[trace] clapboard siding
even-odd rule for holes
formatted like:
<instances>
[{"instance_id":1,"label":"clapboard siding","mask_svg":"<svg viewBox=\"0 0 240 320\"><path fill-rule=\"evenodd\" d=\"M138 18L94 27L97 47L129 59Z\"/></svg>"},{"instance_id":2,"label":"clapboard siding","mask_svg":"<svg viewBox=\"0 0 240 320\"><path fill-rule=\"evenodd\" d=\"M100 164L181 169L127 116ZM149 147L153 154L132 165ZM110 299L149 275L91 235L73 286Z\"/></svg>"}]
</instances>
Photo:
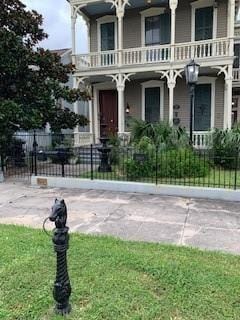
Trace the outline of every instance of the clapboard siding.
<instances>
[{"instance_id":1,"label":"clapboard siding","mask_svg":"<svg viewBox=\"0 0 240 320\"><path fill-rule=\"evenodd\" d=\"M123 28L123 48L128 48L141 47L141 16L140 12L144 9L127 9L124 17ZM179 1L178 7L176 11L176 43L189 42L191 41L191 1ZM217 38L227 37L227 14L228 6L226 0L218 0L217 21ZM95 52L98 51L97 23L96 19L100 16L90 18L90 44L91 52Z\"/></svg>"}]
</instances>

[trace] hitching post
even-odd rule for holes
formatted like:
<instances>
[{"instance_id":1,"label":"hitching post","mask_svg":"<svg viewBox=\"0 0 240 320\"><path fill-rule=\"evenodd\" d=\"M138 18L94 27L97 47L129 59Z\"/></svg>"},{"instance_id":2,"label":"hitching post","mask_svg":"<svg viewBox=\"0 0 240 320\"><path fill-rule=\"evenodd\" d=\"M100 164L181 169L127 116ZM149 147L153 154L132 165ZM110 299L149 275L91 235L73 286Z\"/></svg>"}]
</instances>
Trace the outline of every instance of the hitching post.
<instances>
[{"instance_id":1,"label":"hitching post","mask_svg":"<svg viewBox=\"0 0 240 320\"><path fill-rule=\"evenodd\" d=\"M57 255L57 265L56 278L53 290L53 296L56 302L55 310L57 314L64 315L69 314L71 310L71 305L69 304L69 300L71 293L71 287L68 273L67 264L67 251L69 247L69 229L66 225L67 219L67 208L63 199L60 201L56 199L54 204L52 208L52 212L49 218L50 221L55 222L56 227L53 231L53 236L52 240L54 245L54 249Z\"/></svg>"}]
</instances>

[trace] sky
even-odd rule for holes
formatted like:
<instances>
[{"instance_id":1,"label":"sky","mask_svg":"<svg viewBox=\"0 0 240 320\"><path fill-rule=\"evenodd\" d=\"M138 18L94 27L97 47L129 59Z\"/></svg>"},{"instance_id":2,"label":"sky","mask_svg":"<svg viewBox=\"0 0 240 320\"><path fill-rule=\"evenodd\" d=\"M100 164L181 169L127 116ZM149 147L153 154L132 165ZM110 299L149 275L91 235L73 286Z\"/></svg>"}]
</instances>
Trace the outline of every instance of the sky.
<instances>
[{"instance_id":1,"label":"sky","mask_svg":"<svg viewBox=\"0 0 240 320\"><path fill-rule=\"evenodd\" d=\"M71 48L71 19L70 6L67 0L21 0L28 8L36 10L39 13L43 15L44 21L44 31L49 35L48 39L44 40L41 44L41 46L47 49L56 49ZM85 24L82 18L80 16L77 21L77 38L76 36L77 44L77 51L80 53L87 53L87 32Z\"/></svg>"}]
</instances>

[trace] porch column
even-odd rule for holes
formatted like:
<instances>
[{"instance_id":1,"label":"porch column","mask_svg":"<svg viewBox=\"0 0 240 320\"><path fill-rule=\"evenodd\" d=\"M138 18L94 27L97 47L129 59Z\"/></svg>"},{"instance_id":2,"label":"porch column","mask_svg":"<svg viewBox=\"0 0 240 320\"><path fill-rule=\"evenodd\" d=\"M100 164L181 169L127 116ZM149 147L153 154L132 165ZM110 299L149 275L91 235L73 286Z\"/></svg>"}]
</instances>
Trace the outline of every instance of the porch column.
<instances>
[{"instance_id":1,"label":"porch column","mask_svg":"<svg viewBox=\"0 0 240 320\"><path fill-rule=\"evenodd\" d=\"M126 81L130 81L130 77L135 74L133 73L125 74L119 73L115 75L108 75L116 82L116 86L118 93L118 131L119 135L123 134L125 131L125 112L124 99L125 85Z\"/></svg>"},{"instance_id":2,"label":"porch column","mask_svg":"<svg viewBox=\"0 0 240 320\"><path fill-rule=\"evenodd\" d=\"M93 143L95 139L94 138L94 126L93 111L93 100L91 100L93 99L89 100L88 105L89 103L89 119L90 123L89 124L90 128L91 142L92 143Z\"/></svg>"},{"instance_id":3,"label":"porch column","mask_svg":"<svg viewBox=\"0 0 240 320\"><path fill-rule=\"evenodd\" d=\"M117 9L118 27L118 49L119 53L118 58L118 63L120 67L122 64L122 59L123 41L123 25L124 9L120 8L121 9Z\"/></svg>"},{"instance_id":4,"label":"porch column","mask_svg":"<svg viewBox=\"0 0 240 320\"><path fill-rule=\"evenodd\" d=\"M168 82L169 94L169 124L172 125L173 125L173 112L174 96L174 89L176 84L174 83L176 82Z\"/></svg>"},{"instance_id":5,"label":"porch column","mask_svg":"<svg viewBox=\"0 0 240 320\"><path fill-rule=\"evenodd\" d=\"M77 102L74 102L73 106L73 110L77 115L78 113L78 101L76 101ZM77 81L76 77L73 77L73 88L76 89L78 88ZM79 128L77 125L74 130L74 134L78 134L79 132Z\"/></svg>"},{"instance_id":6,"label":"porch column","mask_svg":"<svg viewBox=\"0 0 240 320\"><path fill-rule=\"evenodd\" d=\"M124 99L125 85L123 82L123 75L121 74L119 74L119 83L117 84L118 98L118 132L120 135L124 133L125 131L125 116Z\"/></svg>"},{"instance_id":7,"label":"porch column","mask_svg":"<svg viewBox=\"0 0 240 320\"><path fill-rule=\"evenodd\" d=\"M175 43L176 25L176 9L178 5L178 0L170 0L169 3L169 4L171 11L171 61L174 61L174 47Z\"/></svg>"},{"instance_id":8,"label":"porch column","mask_svg":"<svg viewBox=\"0 0 240 320\"><path fill-rule=\"evenodd\" d=\"M76 64L76 58L75 60L76 50L76 17L72 12L71 21L71 25L72 41L72 56L73 64Z\"/></svg>"},{"instance_id":9,"label":"porch column","mask_svg":"<svg viewBox=\"0 0 240 320\"><path fill-rule=\"evenodd\" d=\"M224 108L224 129L230 129L232 124L231 121L232 123L232 71L233 67L234 66L230 65L228 67L228 73L226 77L225 75L225 89Z\"/></svg>"},{"instance_id":10,"label":"porch column","mask_svg":"<svg viewBox=\"0 0 240 320\"><path fill-rule=\"evenodd\" d=\"M228 31L227 29L228 38L230 38L229 54L230 56L234 56L234 36L235 24L234 26L235 18L235 0L229 0L228 3Z\"/></svg>"},{"instance_id":11,"label":"porch column","mask_svg":"<svg viewBox=\"0 0 240 320\"><path fill-rule=\"evenodd\" d=\"M119 66L121 66L123 61L122 60L123 41L123 20L125 12L125 9L126 5L129 5L129 0L104 0L113 4L113 7L114 5L116 9L116 13L118 20L118 62Z\"/></svg>"}]
</instances>

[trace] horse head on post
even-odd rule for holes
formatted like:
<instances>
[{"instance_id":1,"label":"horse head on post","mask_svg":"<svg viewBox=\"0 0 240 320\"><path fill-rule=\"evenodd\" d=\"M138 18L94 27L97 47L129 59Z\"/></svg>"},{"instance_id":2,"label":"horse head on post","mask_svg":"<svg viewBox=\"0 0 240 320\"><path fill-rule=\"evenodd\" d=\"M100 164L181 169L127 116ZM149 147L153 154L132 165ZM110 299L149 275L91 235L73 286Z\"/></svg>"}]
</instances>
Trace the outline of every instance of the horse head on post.
<instances>
[{"instance_id":1,"label":"horse head on post","mask_svg":"<svg viewBox=\"0 0 240 320\"><path fill-rule=\"evenodd\" d=\"M67 208L64 200L60 200L56 199L54 204L52 208L52 212L50 216L49 215L49 220L56 223L55 224L56 228L64 228L66 227L67 215Z\"/></svg>"}]
</instances>

